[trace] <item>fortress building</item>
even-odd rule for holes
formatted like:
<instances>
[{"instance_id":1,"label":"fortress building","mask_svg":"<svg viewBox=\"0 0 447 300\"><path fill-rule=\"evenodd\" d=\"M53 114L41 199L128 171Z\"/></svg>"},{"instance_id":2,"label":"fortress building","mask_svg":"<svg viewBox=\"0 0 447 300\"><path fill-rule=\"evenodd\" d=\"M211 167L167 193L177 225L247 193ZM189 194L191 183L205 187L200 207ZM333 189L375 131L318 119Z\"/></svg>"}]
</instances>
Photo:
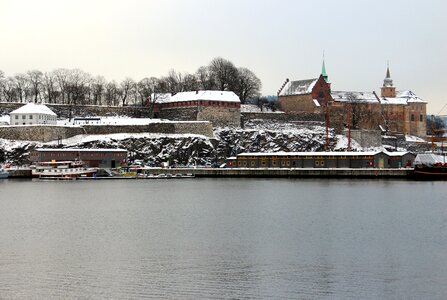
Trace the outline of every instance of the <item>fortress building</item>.
<instances>
[{"instance_id":1,"label":"fortress building","mask_svg":"<svg viewBox=\"0 0 447 300\"><path fill-rule=\"evenodd\" d=\"M286 83L278 94L280 108L287 113L299 114L300 112L322 114L329 114L330 124L334 127L340 129L350 124L353 129L381 130L384 132L399 133L421 137L426 137L426 105L428 104L410 90L396 90L391 77L388 65L386 75L379 95L375 92L339 91L333 91L329 82L324 63L319 79L291 81Z\"/></svg>"}]
</instances>

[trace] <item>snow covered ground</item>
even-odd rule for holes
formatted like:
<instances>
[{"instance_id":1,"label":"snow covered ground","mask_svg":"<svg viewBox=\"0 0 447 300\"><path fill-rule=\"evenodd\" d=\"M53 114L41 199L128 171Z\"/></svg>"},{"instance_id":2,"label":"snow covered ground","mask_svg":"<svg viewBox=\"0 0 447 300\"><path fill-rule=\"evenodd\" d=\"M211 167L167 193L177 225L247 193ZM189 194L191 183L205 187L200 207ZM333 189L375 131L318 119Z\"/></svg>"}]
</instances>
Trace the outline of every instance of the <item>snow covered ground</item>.
<instances>
[{"instance_id":1,"label":"snow covered ground","mask_svg":"<svg viewBox=\"0 0 447 300\"><path fill-rule=\"evenodd\" d=\"M0 124L4 123L8 123L9 125L10 119L9 115L2 115L4 116L0 116Z\"/></svg>"},{"instance_id":2,"label":"snow covered ground","mask_svg":"<svg viewBox=\"0 0 447 300\"><path fill-rule=\"evenodd\" d=\"M260 113L284 113L281 111L277 111L279 110L274 111L269 108L265 106L263 107L262 112L260 107L256 105L252 104L242 104L241 107L241 112L245 112Z\"/></svg>"},{"instance_id":3,"label":"snow covered ground","mask_svg":"<svg viewBox=\"0 0 447 300\"><path fill-rule=\"evenodd\" d=\"M118 134L96 135L79 135L66 139L61 140L64 145L68 147L86 143L95 142L100 142L105 143L125 140L128 139L156 139L169 137L175 139L192 138L196 137L200 138L207 139L207 137L201 135L187 134L168 134L146 133L116 133ZM52 146L57 145L57 141L53 141L45 143L40 143L44 146Z\"/></svg>"}]
</instances>

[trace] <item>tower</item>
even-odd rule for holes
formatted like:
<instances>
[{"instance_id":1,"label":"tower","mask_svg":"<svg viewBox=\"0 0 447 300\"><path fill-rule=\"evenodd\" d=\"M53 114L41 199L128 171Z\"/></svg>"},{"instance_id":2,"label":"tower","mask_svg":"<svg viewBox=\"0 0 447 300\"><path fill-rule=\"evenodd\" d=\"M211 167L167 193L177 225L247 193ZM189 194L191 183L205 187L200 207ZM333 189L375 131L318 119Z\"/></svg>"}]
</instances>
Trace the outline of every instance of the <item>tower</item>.
<instances>
[{"instance_id":1,"label":"tower","mask_svg":"<svg viewBox=\"0 0 447 300\"><path fill-rule=\"evenodd\" d=\"M393 79L392 81L390 74L389 65L388 63L387 68L386 77L385 77L383 85L381 89L381 97L385 97L394 98L396 97L396 90L394 86L393 85Z\"/></svg>"},{"instance_id":2,"label":"tower","mask_svg":"<svg viewBox=\"0 0 447 300\"><path fill-rule=\"evenodd\" d=\"M321 74L326 82L327 83L329 83L328 78L328 77L325 66L324 53L323 56L323 61L322 65Z\"/></svg>"}]
</instances>

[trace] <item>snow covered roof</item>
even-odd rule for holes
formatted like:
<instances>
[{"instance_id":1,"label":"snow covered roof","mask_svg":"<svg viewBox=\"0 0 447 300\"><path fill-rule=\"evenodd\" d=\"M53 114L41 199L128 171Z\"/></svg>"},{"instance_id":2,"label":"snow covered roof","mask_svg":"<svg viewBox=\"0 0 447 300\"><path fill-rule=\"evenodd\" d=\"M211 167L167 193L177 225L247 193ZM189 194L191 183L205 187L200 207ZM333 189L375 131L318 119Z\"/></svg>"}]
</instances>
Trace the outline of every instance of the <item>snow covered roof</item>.
<instances>
[{"instance_id":1,"label":"snow covered roof","mask_svg":"<svg viewBox=\"0 0 447 300\"><path fill-rule=\"evenodd\" d=\"M29 103L11 112L10 114L43 114L56 116L56 114L50 109L45 105L32 103Z\"/></svg>"},{"instance_id":2,"label":"snow covered roof","mask_svg":"<svg viewBox=\"0 0 447 300\"><path fill-rule=\"evenodd\" d=\"M152 93L151 96L152 101L156 103L160 103L169 102L172 96L172 94L170 93Z\"/></svg>"},{"instance_id":3,"label":"snow covered roof","mask_svg":"<svg viewBox=\"0 0 447 300\"><path fill-rule=\"evenodd\" d=\"M408 90L402 91L396 91L396 98L387 97L383 97L379 98L374 92L366 92L344 91L331 91L331 95L335 102L347 102L351 101L355 102L372 103L379 103L380 98L380 103L385 105L389 104L400 105L405 105L416 102L421 103L426 103L412 92Z\"/></svg>"},{"instance_id":4,"label":"snow covered roof","mask_svg":"<svg viewBox=\"0 0 447 300\"><path fill-rule=\"evenodd\" d=\"M403 156L407 154L411 154L411 152L405 151L397 151L391 152L385 151L384 154L385 152L388 156L395 157L399 157Z\"/></svg>"},{"instance_id":5,"label":"snow covered roof","mask_svg":"<svg viewBox=\"0 0 447 300\"><path fill-rule=\"evenodd\" d=\"M407 90L402 90L404 91L396 91L396 97L394 98L382 98L382 104L396 104L405 105L409 103L417 103L415 102L422 103L427 103L416 95L411 91Z\"/></svg>"},{"instance_id":6,"label":"snow covered roof","mask_svg":"<svg viewBox=\"0 0 447 300\"><path fill-rule=\"evenodd\" d=\"M311 93L313 88L318 80L318 78L313 78L315 79L310 79L294 81L290 81L285 85L280 94L280 96L298 95L309 94Z\"/></svg>"},{"instance_id":7,"label":"snow covered roof","mask_svg":"<svg viewBox=\"0 0 447 300\"><path fill-rule=\"evenodd\" d=\"M365 92L345 91L331 91L331 95L334 100L334 101L339 102L351 102L349 101L356 102L376 103L380 103L379 102L376 96L373 92Z\"/></svg>"},{"instance_id":8,"label":"snow covered roof","mask_svg":"<svg viewBox=\"0 0 447 300\"><path fill-rule=\"evenodd\" d=\"M446 162L446 159L444 155L440 155L431 153L426 153L422 154L418 154L415 159L414 162L415 165L427 165L429 166L434 165L439 163L443 163L442 164Z\"/></svg>"},{"instance_id":9,"label":"snow covered roof","mask_svg":"<svg viewBox=\"0 0 447 300\"><path fill-rule=\"evenodd\" d=\"M110 149L100 148L96 149L92 148L90 149L76 148L62 148L64 149L58 148L37 148L39 149L35 149L35 151L40 152L55 152L53 151L62 152L71 152L75 151L80 152L127 152L127 150L125 149L116 148Z\"/></svg>"},{"instance_id":10,"label":"snow covered roof","mask_svg":"<svg viewBox=\"0 0 447 300\"><path fill-rule=\"evenodd\" d=\"M213 101L232 102L236 102L240 103L240 99L234 92L230 91L224 91L205 90L197 91L181 92L176 94L172 96L168 96L166 95L155 100L159 103L175 102L194 101L198 100Z\"/></svg>"},{"instance_id":11,"label":"snow covered roof","mask_svg":"<svg viewBox=\"0 0 447 300\"><path fill-rule=\"evenodd\" d=\"M251 153L242 153L238 154L238 158L240 156L373 156L378 154L382 152L383 151L365 151L361 152L351 151L348 151L344 152L267 152L263 153L259 152Z\"/></svg>"}]
</instances>

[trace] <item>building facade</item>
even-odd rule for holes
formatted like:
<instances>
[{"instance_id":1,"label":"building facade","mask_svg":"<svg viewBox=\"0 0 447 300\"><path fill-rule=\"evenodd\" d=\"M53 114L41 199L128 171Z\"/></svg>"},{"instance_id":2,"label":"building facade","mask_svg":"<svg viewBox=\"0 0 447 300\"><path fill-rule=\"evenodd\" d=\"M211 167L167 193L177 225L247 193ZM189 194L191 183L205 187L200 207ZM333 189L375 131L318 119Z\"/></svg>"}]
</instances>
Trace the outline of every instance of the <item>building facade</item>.
<instances>
[{"instance_id":1,"label":"building facade","mask_svg":"<svg viewBox=\"0 0 447 300\"><path fill-rule=\"evenodd\" d=\"M57 115L50 109L45 105L39 104L29 103L15 110L10 113L10 125L32 125L41 124L56 125L57 121Z\"/></svg>"},{"instance_id":2,"label":"building facade","mask_svg":"<svg viewBox=\"0 0 447 300\"><path fill-rule=\"evenodd\" d=\"M267 153L242 153L227 160L227 167L232 168L394 168L411 167L415 158L415 154L408 152L389 152L377 151L375 152L289 152Z\"/></svg>"},{"instance_id":3,"label":"building facade","mask_svg":"<svg viewBox=\"0 0 447 300\"><path fill-rule=\"evenodd\" d=\"M396 91L388 66L385 78L379 95L375 92L333 91L327 79L326 71L323 63L322 73L318 79L299 81L293 81L283 86L278 95L281 109L288 113L312 112L328 115L330 126L335 128L339 131L349 126L356 129L379 130L386 132L412 135L424 138L426 134L426 102L409 90Z\"/></svg>"},{"instance_id":4,"label":"building facade","mask_svg":"<svg viewBox=\"0 0 447 300\"><path fill-rule=\"evenodd\" d=\"M153 98L155 99L154 112L155 117L164 118L171 120L190 121L209 121L213 123L213 126L229 126L240 127L240 99L234 92L228 91L207 91L201 91L181 92L174 95L164 94L161 96L154 95Z\"/></svg>"},{"instance_id":5,"label":"building facade","mask_svg":"<svg viewBox=\"0 0 447 300\"><path fill-rule=\"evenodd\" d=\"M30 160L33 162L64 161L73 161L80 160L86 163L89 167L112 168L116 168L125 164L127 159L127 149L62 149L54 148L56 149L36 149L30 152Z\"/></svg>"}]
</instances>

